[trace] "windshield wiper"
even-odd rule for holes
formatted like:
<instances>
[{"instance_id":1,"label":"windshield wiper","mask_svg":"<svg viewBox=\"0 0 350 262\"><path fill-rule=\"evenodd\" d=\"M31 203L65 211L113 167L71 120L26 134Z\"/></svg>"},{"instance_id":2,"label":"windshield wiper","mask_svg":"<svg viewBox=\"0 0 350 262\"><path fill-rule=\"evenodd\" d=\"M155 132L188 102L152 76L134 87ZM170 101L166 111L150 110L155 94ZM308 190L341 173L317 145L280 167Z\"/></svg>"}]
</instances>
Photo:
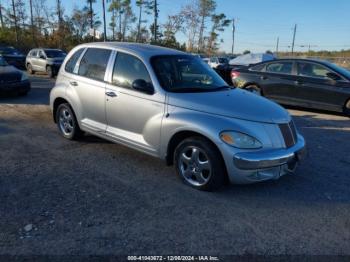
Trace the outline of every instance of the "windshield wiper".
<instances>
[{"instance_id":1,"label":"windshield wiper","mask_svg":"<svg viewBox=\"0 0 350 262\"><path fill-rule=\"evenodd\" d=\"M182 93L200 92L213 92L223 90L229 90L233 88L234 87L226 86L220 86L222 87L208 88L200 88L196 87L184 88L174 88L170 89L171 92Z\"/></svg>"}]
</instances>

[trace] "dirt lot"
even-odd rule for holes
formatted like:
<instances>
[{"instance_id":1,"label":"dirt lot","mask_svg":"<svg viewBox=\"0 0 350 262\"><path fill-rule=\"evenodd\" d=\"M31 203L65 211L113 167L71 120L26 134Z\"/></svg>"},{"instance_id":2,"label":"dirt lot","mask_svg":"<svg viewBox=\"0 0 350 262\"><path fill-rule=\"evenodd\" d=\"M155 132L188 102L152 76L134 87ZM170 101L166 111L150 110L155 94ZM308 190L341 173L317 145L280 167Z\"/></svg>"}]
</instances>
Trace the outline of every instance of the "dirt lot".
<instances>
[{"instance_id":1,"label":"dirt lot","mask_svg":"<svg viewBox=\"0 0 350 262\"><path fill-rule=\"evenodd\" d=\"M1 98L0 103L0 254L97 254L101 255L116 254L174 254L178 255L193 254L197 255L240 254L350 254L350 120L346 117L318 112L290 110L298 126L308 143L309 157L299 168L295 175L284 177L280 180L246 186L231 185L216 193L199 192L183 185L171 167L166 167L163 162L124 147L89 136L78 142L67 141L60 136L52 120L48 105L49 89L54 82L44 77L34 77L32 92L25 98Z\"/></svg>"}]
</instances>

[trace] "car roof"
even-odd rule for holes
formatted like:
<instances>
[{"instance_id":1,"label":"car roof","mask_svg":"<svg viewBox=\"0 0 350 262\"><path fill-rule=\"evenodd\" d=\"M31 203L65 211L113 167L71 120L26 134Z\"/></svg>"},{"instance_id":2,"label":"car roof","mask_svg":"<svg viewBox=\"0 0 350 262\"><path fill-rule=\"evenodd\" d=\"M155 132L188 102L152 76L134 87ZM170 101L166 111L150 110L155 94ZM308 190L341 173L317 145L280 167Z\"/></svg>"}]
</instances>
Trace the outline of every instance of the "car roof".
<instances>
[{"instance_id":1,"label":"car roof","mask_svg":"<svg viewBox=\"0 0 350 262\"><path fill-rule=\"evenodd\" d=\"M312 58L278 58L280 59L276 59L267 61L260 62L263 63L275 62L282 61L303 61L308 62L325 63L323 64L329 63L328 61L320 59Z\"/></svg>"},{"instance_id":2,"label":"car roof","mask_svg":"<svg viewBox=\"0 0 350 262\"><path fill-rule=\"evenodd\" d=\"M83 47L108 48L123 51L134 54L138 56L146 59L156 55L188 55L190 54L184 52L159 46L147 44L134 43L124 42L95 42L91 43L88 43L80 45L79 47Z\"/></svg>"}]
</instances>

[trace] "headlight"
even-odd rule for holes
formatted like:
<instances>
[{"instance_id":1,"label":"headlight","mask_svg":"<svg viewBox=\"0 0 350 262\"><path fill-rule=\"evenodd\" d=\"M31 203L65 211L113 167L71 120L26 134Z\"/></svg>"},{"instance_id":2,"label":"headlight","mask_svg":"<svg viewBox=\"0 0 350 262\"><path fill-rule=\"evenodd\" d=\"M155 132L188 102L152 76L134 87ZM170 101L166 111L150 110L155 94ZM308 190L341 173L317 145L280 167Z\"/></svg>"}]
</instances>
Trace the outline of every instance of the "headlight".
<instances>
[{"instance_id":1,"label":"headlight","mask_svg":"<svg viewBox=\"0 0 350 262\"><path fill-rule=\"evenodd\" d=\"M253 137L240 132L232 131L225 131L219 134L222 141L231 146L236 147L242 149L258 149L262 147L262 145L260 141Z\"/></svg>"},{"instance_id":2,"label":"headlight","mask_svg":"<svg viewBox=\"0 0 350 262\"><path fill-rule=\"evenodd\" d=\"M21 80L22 81L28 80L28 76L24 73L22 73Z\"/></svg>"}]
</instances>

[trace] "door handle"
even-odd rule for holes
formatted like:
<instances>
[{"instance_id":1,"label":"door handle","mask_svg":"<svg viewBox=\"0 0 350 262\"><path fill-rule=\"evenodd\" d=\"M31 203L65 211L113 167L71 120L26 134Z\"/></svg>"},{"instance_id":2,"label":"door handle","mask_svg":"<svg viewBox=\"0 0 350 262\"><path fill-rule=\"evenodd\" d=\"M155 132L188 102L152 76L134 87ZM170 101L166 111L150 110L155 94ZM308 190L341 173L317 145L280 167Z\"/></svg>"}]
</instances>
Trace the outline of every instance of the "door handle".
<instances>
[{"instance_id":1,"label":"door handle","mask_svg":"<svg viewBox=\"0 0 350 262\"><path fill-rule=\"evenodd\" d=\"M261 78L260 76L261 80L267 80L269 78L266 76L261 76Z\"/></svg>"},{"instance_id":2,"label":"door handle","mask_svg":"<svg viewBox=\"0 0 350 262\"><path fill-rule=\"evenodd\" d=\"M74 86L78 86L78 83L74 81L69 82L70 84L70 85Z\"/></svg>"},{"instance_id":3,"label":"door handle","mask_svg":"<svg viewBox=\"0 0 350 262\"><path fill-rule=\"evenodd\" d=\"M111 91L112 92L106 92L105 94L110 97L117 97L117 94L116 93Z\"/></svg>"},{"instance_id":4,"label":"door handle","mask_svg":"<svg viewBox=\"0 0 350 262\"><path fill-rule=\"evenodd\" d=\"M302 85L304 83L302 81L298 80L296 80L295 83L297 85Z\"/></svg>"}]
</instances>

